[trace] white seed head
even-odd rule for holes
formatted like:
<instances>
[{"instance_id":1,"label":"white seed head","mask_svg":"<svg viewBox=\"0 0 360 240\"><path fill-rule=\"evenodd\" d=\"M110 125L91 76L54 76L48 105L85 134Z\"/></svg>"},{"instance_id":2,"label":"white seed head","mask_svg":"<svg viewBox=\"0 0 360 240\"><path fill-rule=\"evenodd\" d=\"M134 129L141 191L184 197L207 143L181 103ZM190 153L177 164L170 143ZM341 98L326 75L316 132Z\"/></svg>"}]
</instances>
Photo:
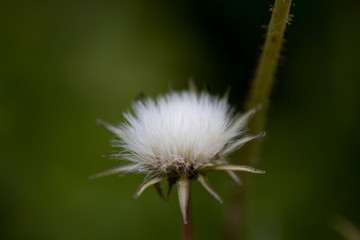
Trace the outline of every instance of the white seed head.
<instances>
[{"instance_id":1,"label":"white seed head","mask_svg":"<svg viewBox=\"0 0 360 240\"><path fill-rule=\"evenodd\" d=\"M119 146L127 151L131 160L139 164L141 171L159 173L167 173L176 170L180 173L185 173L214 160L227 144L231 143L243 130L237 128L233 129L229 128L232 122L233 115L230 106L223 100L204 92L197 96L187 91L181 92L172 92L166 95L158 97L156 101L149 98L144 101L138 101L133 104L133 113L126 113L125 116L127 122L117 127L122 130L123 134L117 134L120 139Z\"/></svg>"},{"instance_id":2,"label":"white seed head","mask_svg":"<svg viewBox=\"0 0 360 240\"><path fill-rule=\"evenodd\" d=\"M173 91L165 95L161 95L155 100L149 98L136 101L132 106L132 110L124 114L126 121L116 126L100 121L98 122L117 136L115 147L120 147L119 153L109 157L127 159L132 164L112 169L93 176L98 177L121 172L137 172L147 174L151 178L140 185L135 195L137 197L149 186L154 185L160 196L164 197L158 183L163 180L169 180L170 188L176 181L178 184L179 194L189 192L186 188L180 191L178 182L183 182L187 179L197 179L217 200L221 201L220 197L211 188L205 175L206 171L222 170L226 171L238 182L241 182L232 171L243 171L257 173L265 172L247 166L227 164L226 156L239 148L249 141L265 135L262 133L251 135L246 135L246 124L260 107L256 107L244 114L235 114L233 109L227 102L227 95L222 98L205 92L197 93L194 87L189 91ZM179 196L181 208L185 222L186 203L185 196ZM188 184L179 185L188 187Z\"/></svg>"}]
</instances>

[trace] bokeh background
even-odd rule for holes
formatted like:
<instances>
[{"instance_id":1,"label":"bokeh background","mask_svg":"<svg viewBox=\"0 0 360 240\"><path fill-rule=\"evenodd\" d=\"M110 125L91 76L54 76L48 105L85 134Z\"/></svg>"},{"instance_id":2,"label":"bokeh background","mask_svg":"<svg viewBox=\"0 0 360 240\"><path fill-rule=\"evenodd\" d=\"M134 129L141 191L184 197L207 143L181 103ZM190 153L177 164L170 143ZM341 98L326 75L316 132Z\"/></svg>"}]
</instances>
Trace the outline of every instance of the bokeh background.
<instances>
[{"instance_id":1,"label":"bokeh background","mask_svg":"<svg viewBox=\"0 0 360 240\"><path fill-rule=\"evenodd\" d=\"M130 174L121 178L114 176L89 181L87 176L122 163L100 157L114 151L108 141L114 137L95 123L98 118L115 123L123 119L122 115L141 90L151 97L167 91L170 84L179 89L186 89L188 77L193 76L200 85L207 85L214 94L222 94L228 86L232 87L231 102L241 111L264 39L265 29L261 27L267 24L270 18L269 8L273 1L258 0L200 1L148 1L144 0L114 1L1 1L0 6L0 169L0 239L179 239L181 231L181 219L175 191L169 206L165 206L151 188L135 201L132 196L144 176ZM266 128L267 132L257 167L267 171L267 175L253 176L248 196L247 239L344 239L333 227L334 216L342 216L356 226L360 226L359 162L360 46L360 2L355 0L323 1L301 0L290 11L296 16L287 30L285 47L272 97L272 103ZM224 204L220 205L197 184L193 185L194 239L222 239L224 235L223 221L228 207L231 180L224 173L212 173L210 182L224 199Z\"/></svg>"}]
</instances>

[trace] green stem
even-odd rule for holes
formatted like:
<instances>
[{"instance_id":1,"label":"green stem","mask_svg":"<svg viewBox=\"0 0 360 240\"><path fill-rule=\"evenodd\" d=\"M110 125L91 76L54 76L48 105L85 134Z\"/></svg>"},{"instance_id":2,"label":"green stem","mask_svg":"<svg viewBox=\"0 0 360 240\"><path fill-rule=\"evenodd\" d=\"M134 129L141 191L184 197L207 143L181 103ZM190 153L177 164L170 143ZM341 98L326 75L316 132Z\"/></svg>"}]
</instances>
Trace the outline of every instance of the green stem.
<instances>
[{"instance_id":1,"label":"green stem","mask_svg":"<svg viewBox=\"0 0 360 240\"><path fill-rule=\"evenodd\" d=\"M273 85L276 71L284 38L284 33L289 20L289 12L292 0L275 0L274 8L272 10L272 14L270 22L268 26L265 42L258 64L248 97L245 106L245 110L250 109L259 104L261 104L262 108L249 123L248 127L251 133L257 133L263 131L269 106L269 99ZM243 238L245 234L245 225L244 221L245 217L246 193L246 189L240 189L234 186L233 193L226 220L225 233L227 239L239 239L239 237ZM260 142L257 139L248 143L243 149L239 151L238 161L241 161L241 164L249 165L253 165L256 159L258 150L260 146ZM248 182L247 175L244 175L244 185L248 187Z\"/></svg>"},{"instance_id":2,"label":"green stem","mask_svg":"<svg viewBox=\"0 0 360 240\"><path fill-rule=\"evenodd\" d=\"M273 85L276 71L284 38L284 34L286 26L289 21L289 12L291 4L291 0L276 0L267 32L264 46L259 61L252 84L248 98L246 102L246 109L250 109L258 104L262 104L262 110L257 113L250 123L249 126L250 131L255 132L259 132L263 130L268 109L269 103L269 98Z\"/></svg>"}]
</instances>

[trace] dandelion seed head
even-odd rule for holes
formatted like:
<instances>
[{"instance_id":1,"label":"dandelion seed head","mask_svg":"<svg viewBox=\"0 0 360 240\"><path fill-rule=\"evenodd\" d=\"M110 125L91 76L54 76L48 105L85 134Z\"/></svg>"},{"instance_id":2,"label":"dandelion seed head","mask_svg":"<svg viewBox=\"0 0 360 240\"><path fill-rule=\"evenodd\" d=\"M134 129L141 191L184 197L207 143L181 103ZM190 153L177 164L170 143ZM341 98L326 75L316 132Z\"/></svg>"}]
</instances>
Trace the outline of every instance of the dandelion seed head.
<instances>
[{"instance_id":1,"label":"dandelion seed head","mask_svg":"<svg viewBox=\"0 0 360 240\"><path fill-rule=\"evenodd\" d=\"M218 155L228 143L241 134L243 129L232 129L228 127L232 124L233 115L233 111L227 101L216 96L213 96L206 92L196 95L189 91L184 91L180 92L172 92L168 94L159 96L155 101L150 98L140 101L135 102L132 107L133 113L129 112L125 114L127 122L118 126L124 133L117 136L120 138L119 145L122 149L126 149L130 155L132 160L140 165L142 170L155 172L155 173L176 171L180 174L189 172L204 164L215 160Z\"/></svg>"},{"instance_id":2,"label":"dandelion seed head","mask_svg":"<svg viewBox=\"0 0 360 240\"><path fill-rule=\"evenodd\" d=\"M180 209L185 223L187 222L186 212L189 194L190 180L197 180L218 201L223 202L210 185L205 173L218 170L227 171L236 182L241 183L241 181L233 171L242 171L256 173L264 173L266 172L244 165L234 165L228 163L227 155L243 146L247 142L259 137L265 136L263 132L251 135L246 133L246 127L247 123L260 107L256 107L243 114L235 114L234 109L227 103L227 95L221 98L210 94L205 91L198 93L194 85L190 90L178 92L173 91L165 95L161 95L155 100L148 98L139 100L133 103L131 110L124 114L126 121L116 126L100 121L98 122L117 136L114 146L120 148L118 153L108 157L128 160L130 164L110 169L95 175L92 178L123 172L133 172L144 173L146 177L143 183L138 188L134 197L138 197L148 186L154 186L160 197L167 202L173 183L177 185ZM159 183L165 180L169 182L168 195L164 197Z\"/></svg>"}]
</instances>

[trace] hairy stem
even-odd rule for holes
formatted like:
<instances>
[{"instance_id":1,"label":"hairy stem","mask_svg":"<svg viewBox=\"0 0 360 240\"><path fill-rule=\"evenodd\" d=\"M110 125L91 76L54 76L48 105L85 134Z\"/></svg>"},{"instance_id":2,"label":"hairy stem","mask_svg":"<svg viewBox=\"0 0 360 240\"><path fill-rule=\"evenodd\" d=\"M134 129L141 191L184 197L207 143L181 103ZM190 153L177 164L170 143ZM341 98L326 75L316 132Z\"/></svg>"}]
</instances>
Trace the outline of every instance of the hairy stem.
<instances>
[{"instance_id":1,"label":"hairy stem","mask_svg":"<svg viewBox=\"0 0 360 240\"><path fill-rule=\"evenodd\" d=\"M262 104L262 110L259 111L249 123L248 127L249 127L251 133L257 133L263 131L269 106L269 99L273 85L276 71L284 38L284 32L289 21L289 12L292 0L276 0L272 11L272 15L267 30L266 38L251 87L245 106L245 110L248 110L259 104ZM239 239L239 237L243 237L245 233L245 225L244 221L245 217L246 193L246 189L240 189L234 185L233 194L225 223L226 239ZM249 165L253 165L256 159L259 146L259 140L255 140L248 143L239 153L240 156L236 159L241 160L241 164ZM245 175L243 181L247 187L248 180Z\"/></svg>"},{"instance_id":2,"label":"hairy stem","mask_svg":"<svg viewBox=\"0 0 360 240\"><path fill-rule=\"evenodd\" d=\"M264 126L269 104L269 98L273 85L276 71L284 38L284 34L286 26L289 21L289 12L291 4L291 0L276 0L272 13L271 19L268 27L264 46L258 64L255 75L246 104L246 109L250 109L258 104L262 104L262 110L256 114L249 124L249 129L253 132L258 132L263 131Z\"/></svg>"}]
</instances>

